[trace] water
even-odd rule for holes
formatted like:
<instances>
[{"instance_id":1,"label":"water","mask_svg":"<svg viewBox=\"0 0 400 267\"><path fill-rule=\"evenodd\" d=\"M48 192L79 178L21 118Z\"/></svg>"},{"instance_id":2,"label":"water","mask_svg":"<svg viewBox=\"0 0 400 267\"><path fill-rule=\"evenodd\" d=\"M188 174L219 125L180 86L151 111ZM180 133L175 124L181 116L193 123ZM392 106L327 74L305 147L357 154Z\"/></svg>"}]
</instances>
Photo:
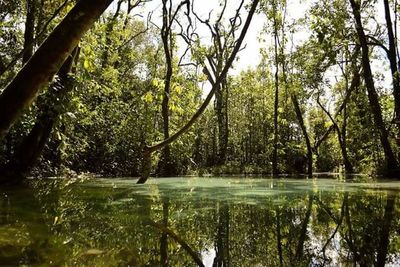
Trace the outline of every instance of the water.
<instances>
[{"instance_id":1,"label":"water","mask_svg":"<svg viewBox=\"0 0 400 267\"><path fill-rule=\"evenodd\" d=\"M199 266L208 266L354 266L380 266L400 266L400 208L399 204L400 182L346 182L329 179L296 180L292 179L200 178L165 178L151 180L146 185L135 185L133 180L121 179L102 179L82 181L53 180L44 182L34 182L30 188L8 190L0 189L0 266Z\"/></svg>"}]
</instances>

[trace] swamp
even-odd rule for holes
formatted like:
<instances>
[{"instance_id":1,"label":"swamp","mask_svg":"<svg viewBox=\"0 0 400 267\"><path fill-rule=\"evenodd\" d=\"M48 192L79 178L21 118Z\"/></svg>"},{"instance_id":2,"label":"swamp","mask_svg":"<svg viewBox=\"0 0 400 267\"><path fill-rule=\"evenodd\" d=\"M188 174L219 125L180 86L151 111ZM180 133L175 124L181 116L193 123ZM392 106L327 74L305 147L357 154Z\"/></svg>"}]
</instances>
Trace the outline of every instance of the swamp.
<instances>
[{"instance_id":1,"label":"swamp","mask_svg":"<svg viewBox=\"0 0 400 267\"><path fill-rule=\"evenodd\" d=\"M331 178L301 179L268 179L237 177L186 177L182 178L165 178L154 180L144 185L136 185L133 179L92 179L72 182L59 179L35 182L30 189L0 190L0 265L11 266L19 265L32 266L247 266L382 266L398 266L400 262L400 183L391 181L374 182L370 180L347 182Z\"/></svg>"},{"instance_id":2,"label":"swamp","mask_svg":"<svg viewBox=\"0 0 400 267\"><path fill-rule=\"evenodd\" d=\"M400 56L398 44L399 2L394 0L0 0L0 266L281 266L400 266Z\"/></svg>"}]
</instances>

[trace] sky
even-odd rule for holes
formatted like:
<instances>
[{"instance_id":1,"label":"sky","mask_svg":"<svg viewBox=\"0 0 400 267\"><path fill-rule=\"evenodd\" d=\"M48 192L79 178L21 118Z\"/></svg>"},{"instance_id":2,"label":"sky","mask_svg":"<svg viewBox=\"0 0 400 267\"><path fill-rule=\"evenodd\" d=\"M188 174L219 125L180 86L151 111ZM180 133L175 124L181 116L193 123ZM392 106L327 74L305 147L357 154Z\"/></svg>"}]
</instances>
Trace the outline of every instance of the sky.
<instances>
[{"instance_id":1,"label":"sky","mask_svg":"<svg viewBox=\"0 0 400 267\"><path fill-rule=\"evenodd\" d=\"M265 26L266 18L263 14L255 14L252 21L249 29L244 40L245 48L238 54L239 60L235 64L235 73L257 65L260 61L260 49L274 46L273 45L273 38L267 34L262 32L263 27ZM287 21L291 21L297 19L307 16L307 10L315 0L287 0ZM191 0L191 2L194 6L194 10L203 18L207 17L209 12L213 10L213 16L215 16L221 8L219 4L222 0ZM144 7L135 9L134 14L140 14L143 18L147 17L148 12L153 12L152 21L156 24L161 25L161 0L152 0L145 4ZM228 0L227 9L225 13L227 18L231 17L234 13L240 2L240 0ZM308 33L304 31L294 33L294 39L296 44L300 44L308 37ZM383 5L378 3L377 6L377 14L383 14L377 16L377 21L384 22L383 9ZM200 25L199 24L198 31L203 40L210 39L207 37L208 30ZM117 1L114 1L109 9L112 10L116 7ZM259 38L262 34L263 39L267 41L264 43L260 43ZM243 12L243 21L246 17L247 13ZM175 0L174 3L179 3L179 0ZM245 3L250 3L250 1L246 0Z\"/></svg>"},{"instance_id":2,"label":"sky","mask_svg":"<svg viewBox=\"0 0 400 267\"><path fill-rule=\"evenodd\" d=\"M234 75L250 68L255 68L260 62L261 57L260 52L261 48L267 49L273 46L273 37L262 31L267 20L264 14L255 14L244 40L243 50L241 50L237 56L238 60L234 62L233 68L229 72ZM308 9L316 0L287 0L287 21L290 22L305 17ZM212 17L215 17L222 8L219 4L222 0L190 0L194 7L195 12L203 19L207 18L210 11L213 10ZM141 15L146 19L148 12L153 12L152 19L153 23L161 26L161 0L153 0L145 4L143 8L137 10L136 13ZM384 87L390 88L391 78L386 62L374 60L372 64L373 71L379 70L384 73L385 80ZM227 0L227 7L224 18L228 18L232 17L240 3L240 0ZM295 44L299 45L308 39L309 33L307 30L301 30L294 33L293 39ZM209 44L210 37L208 29L199 23L197 31L201 37L202 41ZM325 78L329 80L333 85L341 76L341 72L333 70L327 72ZM384 22L384 18L383 5L377 2L377 21ZM211 86L205 82L203 89L204 96L207 94ZM243 12L242 19L245 20L248 12ZM115 0L110 9L115 9L116 1ZM261 36L265 42L259 42ZM245 0L246 5L251 1ZM179 0L175 0L174 3L179 3ZM271 66L271 71L274 71L273 66ZM182 53L183 49L177 51Z\"/></svg>"},{"instance_id":3,"label":"sky","mask_svg":"<svg viewBox=\"0 0 400 267\"><path fill-rule=\"evenodd\" d=\"M262 37L266 40L266 43L260 43L259 39L266 20L265 14L255 14L253 18L249 29L244 40L244 48L238 55L238 61L235 62L231 73L236 74L243 70L256 66L260 61L260 49L268 47L272 45L273 38L264 33ZM215 17L221 9L220 0L191 0L191 3L193 3L195 12L202 18L207 18L210 11L213 10L212 15ZM306 11L311 1L292 0L288 0L288 19L296 19L302 17ZM153 12L152 21L156 24L161 25L161 0L154 0L145 4L144 8L141 8L139 12L136 11L146 19L148 12ZM240 3L240 0L227 0L226 18L232 17ZM208 30L200 25L198 25L198 31L203 40L209 40L208 34ZM111 10L116 8L116 1L110 7ZM246 17L248 12L243 12L243 21ZM301 35L295 38L302 39ZM244 3L248 4L249 0ZM174 2L179 3L179 1Z\"/></svg>"}]
</instances>

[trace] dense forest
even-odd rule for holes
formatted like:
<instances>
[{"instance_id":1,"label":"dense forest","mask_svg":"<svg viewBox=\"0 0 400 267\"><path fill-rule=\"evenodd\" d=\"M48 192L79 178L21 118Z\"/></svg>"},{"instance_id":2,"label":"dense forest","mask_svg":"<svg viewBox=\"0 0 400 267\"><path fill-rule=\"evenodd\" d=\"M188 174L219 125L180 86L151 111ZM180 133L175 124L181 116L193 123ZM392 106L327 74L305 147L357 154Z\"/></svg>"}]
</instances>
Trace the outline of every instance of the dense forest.
<instances>
[{"instance_id":1,"label":"dense forest","mask_svg":"<svg viewBox=\"0 0 400 267\"><path fill-rule=\"evenodd\" d=\"M107 176L135 176L142 184L150 175L165 176L200 174L269 174L276 175L300 173L310 176L316 172L331 172L377 174L399 177L400 127L400 104L399 51L397 41L399 10L398 1L344 0L303 1L267 0L222 0L205 7L203 1L174 0L42 0L0 1L0 182L18 182L29 176L68 176L85 173ZM241 67L241 57L246 57L246 43L256 42L260 43L259 61L246 68ZM262 24L256 38L245 38L254 23ZM300 4L305 11L298 14Z\"/></svg>"}]
</instances>

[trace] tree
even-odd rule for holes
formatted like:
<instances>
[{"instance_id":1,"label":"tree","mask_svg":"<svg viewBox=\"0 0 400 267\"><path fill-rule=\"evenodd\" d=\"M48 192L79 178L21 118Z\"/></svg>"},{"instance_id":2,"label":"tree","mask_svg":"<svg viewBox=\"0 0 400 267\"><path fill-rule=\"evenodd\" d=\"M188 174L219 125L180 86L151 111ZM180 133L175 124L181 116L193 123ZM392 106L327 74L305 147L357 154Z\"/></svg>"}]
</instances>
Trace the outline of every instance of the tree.
<instances>
[{"instance_id":1,"label":"tree","mask_svg":"<svg viewBox=\"0 0 400 267\"><path fill-rule=\"evenodd\" d=\"M382 117L382 112L377 93L375 87L369 59L369 51L367 39L364 31L360 13L360 4L354 0L350 0L350 2L354 18L355 18L355 24L360 45L361 46L362 62L363 71L365 83L368 93L369 104L374 118L375 125L380 135L380 139L385 155L386 162L388 172L394 172L398 168L397 161L392 149L389 139L388 131L387 130Z\"/></svg>"},{"instance_id":2,"label":"tree","mask_svg":"<svg viewBox=\"0 0 400 267\"><path fill-rule=\"evenodd\" d=\"M23 51L22 62L25 63L29 60L33 53L34 43L35 20L36 6L36 0L27 0L26 3L27 12L25 25L24 38L24 44Z\"/></svg>"},{"instance_id":3,"label":"tree","mask_svg":"<svg viewBox=\"0 0 400 267\"><path fill-rule=\"evenodd\" d=\"M301 110L297 95L295 93L291 93L290 95L292 103L294 107L297 118L299 124L304 138L306 143L307 153L307 173L308 177L312 177L313 169L313 150L306 126L304 122L303 115L303 111Z\"/></svg>"},{"instance_id":4,"label":"tree","mask_svg":"<svg viewBox=\"0 0 400 267\"><path fill-rule=\"evenodd\" d=\"M87 31L113 0L80 0L63 20L54 30L31 58L27 64L23 67L4 90L0 96L0 141L6 134L12 125L19 117L27 107L31 104L42 87L48 83L61 66L66 58L77 44L82 35Z\"/></svg>"},{"instance_id":5,"label":"tree","mask_svg":"<svg viewBox=\"0 0 400 267\"><path fill-rule=\"evenodd\" d=\"M387 32L389 45L389 48L384 47L388 58L390 63L390 67L392 76L393 90L395 108L395 122L399 128L400 122L400 78L398 70L398 65L397 38L394 33L393 26L391 18L389 2L388 0L383 1L384 4L385 16Z\"/></svg>"},{"instance_id":6,"label":"tree","mask_svg":"<svg viewBox=\"0 0 400 267\"><path fill-rule=\"evenodd\" d=\"M274 64L275 66L274 83L275 90L274 95L274 112L273 119L274 125L273 140L272 163L272 172L273 176L277 176L279 172L278 165L278 147L279 135L278 124L279 114L278 110L279 106L279 69L281 64L283 73L285 70L285 62L281 62L281 58L284 57L285 43L282 39L286 38L284 30L285 16L281 14L280 9L279 11L281 5L280 1L273 0L271 1L272 11L269 16L272 21L273 34L274 42ZM283 3L284 7L286 10L286 3ZM283 36L279 36L279 32L281 32ZM282 73L283 75L287 74Z\"/></svg>"},{"instance_id":7,"label":"tree","mask_svg":"<svg viewBox=\"0 0 400 267\"><path fill-rule=\"evenodd\" d=\"M142 171L141 176L137 183L141 184L146 182L150 174L152 162L151 158L151 154L176 140L192 126L202 114L208 105L219 86L222 81L226 78L227 73L240 49L242 43L246 33L250 25L253 16L256 10L258 4L258 0L254 0L249 11L248 15L244 24L241 32L236 42L235 46L230 55L226 63L219 76L216 77L210 92L204 101L199 108L188 122L180 129L174 134L167 139L157 144L150 147L145 147L143 153L142 166ZM237 20L238 15L237 13L236 18Z\"/></svg>"},{"instance_id":8,"label":"tree","mask_svg":"<svg viewBox=\"0 0 400 267\"><path fill-rule=\"evenodd\" d=\"M347 140L347 110L348 103L352 93L360 84L360 79L359 68L356 61L360 49L359 46L355 46L353 54L350 60L350 65L349 69L353 77L350 85L349 82L348 75L342 66L341 68L344 78L344 83L345 95L343 100L341 104L336 112L335 117L343 112L343 121L341 127L339 125L337 121L331 113L321 104L319 94L317 97L317 103L329 118L332 123L332 125L336 132L340 149L342 155L342 159L346 174L347 173L352 173L354 170L352 163L351 163L348 155ZM345 61L347 62L347 58Z\"/></svg>"},{"instance_id":9,"label":"tree","mask_svg":"<svg viewBox=\"0 0 400 267\"><path fill-rule=\"evenodd\" d=\"M14 158L2 171L0 183L12 183L16 184L21 182L28 174L41 155L45 146L49 139L51 133L60 115L65 112L70 99L70 93L74 86L74 80L72 77L71 71L77 63L79 55L79 47L77 46L66 60L58 72L56 80L52 84L48 93L40 106L40 112L32 129L22 142Z\"/></svg>"},{"instance_id":10,"label":"tree","mask_svg":"<svg viewBox=\"0 0 400 267\"><path fill-rule=\"evenodd\" d=\"M176 49L173 33L173 24L177 18L179 10L185 6L187 7L187 12L189 12L190 3L186 0L179 3L179 4L174 11L172 7L172 1L163 0L162 15L162 19L161 38L164 52L166 68L164 79L164 91L162 99L162 107L163 129L163 138L167 140L170 136L170 115L169 117L170 110L169 99L170 99L173 71L174 50ZM170 146L166 145L163 149L161 159L159 165L161 176L170 176L177 173L174 169L174 165L171 161L171 155Z\"/></svg>"}]
</instances>

